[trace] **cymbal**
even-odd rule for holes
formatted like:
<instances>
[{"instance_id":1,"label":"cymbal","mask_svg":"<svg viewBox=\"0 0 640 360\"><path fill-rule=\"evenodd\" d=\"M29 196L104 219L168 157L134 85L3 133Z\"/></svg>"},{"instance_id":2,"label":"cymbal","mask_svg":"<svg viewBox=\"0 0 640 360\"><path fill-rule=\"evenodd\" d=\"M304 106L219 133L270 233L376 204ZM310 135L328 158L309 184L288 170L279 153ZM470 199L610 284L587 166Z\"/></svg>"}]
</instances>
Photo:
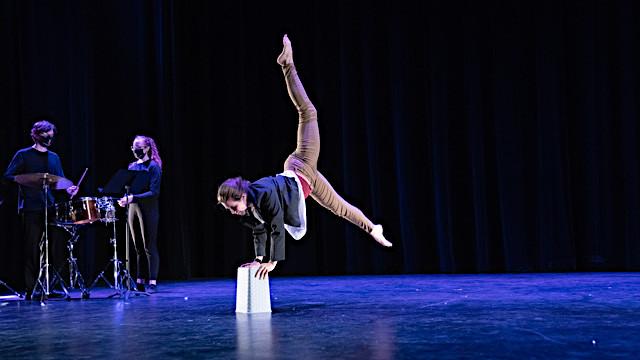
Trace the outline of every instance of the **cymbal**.
<instances>
[{"instance_id":1,"label":"cymbal","mask_svg":"<svg viewBox=\"0 0 640 360\"><path fill-rule=\"evenodd\" d=\"M18 184L34 188L38 188L42 187L44 181L46 181L52 189L57 190L65 189L73 185L72 181L63 177L50 174L46 173L32 173L28 174L21 174L15 176L15 180Z\"/></svg>"}]
</instances>

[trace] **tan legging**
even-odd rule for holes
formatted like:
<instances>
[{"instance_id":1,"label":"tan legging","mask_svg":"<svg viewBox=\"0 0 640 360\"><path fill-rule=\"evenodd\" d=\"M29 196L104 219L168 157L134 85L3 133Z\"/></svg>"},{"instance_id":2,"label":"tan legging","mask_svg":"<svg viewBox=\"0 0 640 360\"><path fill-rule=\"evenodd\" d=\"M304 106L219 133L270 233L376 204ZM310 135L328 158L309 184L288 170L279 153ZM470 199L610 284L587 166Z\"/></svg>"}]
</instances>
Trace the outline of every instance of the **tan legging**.
<instances>
[{"instance_id":1,"label":"tan legging","mask_svg":"<svg viewBox=\"0 0 640 360\"><path fill-rule=\"evenodd\" d=\"M283 67L283 71L289 95L299 114L299 119L297 135L297 149L285 160L284 169L294 171L309 180L312 189L311 197L328 210L358 226L369 234L374 225L360 210L347 202L336 192L328 181L316 168L320 150L320 140L316 109L309 99L301 83L294 65L290 64Z\"/></svg>"}]
</instances>

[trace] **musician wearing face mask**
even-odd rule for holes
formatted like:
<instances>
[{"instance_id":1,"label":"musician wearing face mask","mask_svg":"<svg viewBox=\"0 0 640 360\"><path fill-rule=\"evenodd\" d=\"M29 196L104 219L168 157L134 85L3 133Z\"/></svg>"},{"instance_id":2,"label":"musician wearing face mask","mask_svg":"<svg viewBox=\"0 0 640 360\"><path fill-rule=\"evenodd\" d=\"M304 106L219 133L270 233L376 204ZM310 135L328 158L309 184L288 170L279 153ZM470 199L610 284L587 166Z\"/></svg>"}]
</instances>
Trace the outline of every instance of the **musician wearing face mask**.
<instances>
[{"instance_id":1,"label":"musician wearing face mask","mask_svg":"<svg viewBox=\"0 0 640 360\"><path fill-rule=\"evenodd\" d=\"M34 288L40 268L40 249L39 244L44 232L45 200L42 188L18 185L18 210L23 223L23 229L25 264L25 286L27 299L31 299L31 292ZM55 152L49 150L57 131L56 126L45 120L34 123L30 134L34 144L17 152L3 175L3 179L8 182L16 181L16 175L43 173L59 176L65 178L60 158ZM64 244L58 239L53 240L50 236L50 263L59 264ZM55 204L58 191L52 190L48 194L47 204L51 207ZM66 188L66 194L75 195L78 191L78 187L73 185ZM56 231L50 231L50 234L56 237ZM50 213L49 217L55 215Z\"/></svg>"},{"instance_id":2,"label":"musician wearing face mask","mask_svg":"<svg viewBox=\"0 0 640 360\"><path fill-rule=\"evenodd\" d=\"M159 256L157 244L157 237L159 218L159 201L162 167L162 163L156 143L151 137L139 135L134 140L131 149L134 156L137 160L129 165L129 170L146 172L145 183L140 192L123 197L117 203L123 207L129 205L128 222L137 256L137 284L140 291L157 292L157 279L159 268ZM134 226L137 218L138 227Z\"/></svg>"}]
</instances>

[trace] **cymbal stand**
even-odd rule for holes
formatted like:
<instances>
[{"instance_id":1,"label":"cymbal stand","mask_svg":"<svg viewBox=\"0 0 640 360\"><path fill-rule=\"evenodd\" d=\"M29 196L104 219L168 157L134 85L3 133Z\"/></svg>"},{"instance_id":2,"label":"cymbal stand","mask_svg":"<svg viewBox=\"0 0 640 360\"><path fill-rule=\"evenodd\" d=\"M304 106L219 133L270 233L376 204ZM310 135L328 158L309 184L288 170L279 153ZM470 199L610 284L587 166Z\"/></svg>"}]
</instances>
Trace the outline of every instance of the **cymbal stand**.
<instances>
[{"instance_id":1,"label":"cymbal stand","mask_svg":"<svg viewBox=\"0 0 640 360\"><path fill-rule=\"evenodd\" d=\"M32 294L35 294L38 287L42 290L41 295L41 303L50 295L49 260L49 249L48 226L48 199L49 191L48 174L44 174L42 185L44 196L45 205L44 208L45 213L44 222L44 234L43 232L44 245L41 238L40 247L40 267L37 281L33 289ZM43 262L43 244L44 246L44 265ZM42 282L44 276L44 283Z\"/></svg>"},{"instance_id":2,"label":"cymbal stand","mask_svg":"<svg viewBox=\"0 0 640 360\"><path fill-rule=\"evenodd\" d=\"M42 292L41 297L41 303L49 297L53 291L56 285L59 284L61 289L64 293L64 298L68 300L71 298L68 288L64 281L62 276L52 264L48 264L47 267L50 268L49 275L53 275L48 284L49 293L45 295L44 291ZM46 240L44 232L40 242L41 253ZM33 294L35 294L35 290L38 286L38 282L34 288ZM43 261L43 256L41 255L40 263L44 262ZM38 280L41 286L42 286L41 280Z\"/></svg>"}]
</instances>

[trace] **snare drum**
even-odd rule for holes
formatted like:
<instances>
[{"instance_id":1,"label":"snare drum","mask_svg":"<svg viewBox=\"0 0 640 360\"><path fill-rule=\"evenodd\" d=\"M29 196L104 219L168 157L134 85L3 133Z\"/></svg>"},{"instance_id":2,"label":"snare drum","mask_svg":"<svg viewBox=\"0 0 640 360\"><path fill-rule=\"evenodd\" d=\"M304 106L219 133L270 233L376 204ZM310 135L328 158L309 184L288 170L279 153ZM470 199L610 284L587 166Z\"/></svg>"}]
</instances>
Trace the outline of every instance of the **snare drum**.
<instances>
[{"instance_id":1,"label":"snare drum","mask_svg":"<svg viewBox=\"0 0 640 360\"><path fill-rule=\"evenodd\" d=\"M65 223L82 224L91 223L100 220L101 216L97 206L97 199L93 197L82 197L77 200L74 200L62 203L56 204L56 221L59 223Z\"/></svg>"}]
</instances>

